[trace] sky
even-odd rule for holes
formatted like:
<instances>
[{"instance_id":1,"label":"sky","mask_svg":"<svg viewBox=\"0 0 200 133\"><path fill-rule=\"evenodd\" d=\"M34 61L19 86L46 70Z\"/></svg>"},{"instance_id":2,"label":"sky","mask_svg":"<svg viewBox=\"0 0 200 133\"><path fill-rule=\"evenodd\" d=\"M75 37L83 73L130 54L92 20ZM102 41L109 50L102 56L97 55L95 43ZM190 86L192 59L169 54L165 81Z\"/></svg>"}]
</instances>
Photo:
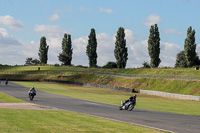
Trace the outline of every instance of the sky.
<instances>
[{"instance_id":1,"label":"sky","mask_svg":"<svg viewBox=\"0 0 200 133\"><path fill-rule=\"evenodd\" d=\"M97 65L102 66L110 61L115 62L114 51L117 29L122 26L125 30L126 45L128 49L128 59L126 68L137 68L142 66L143 62L150 62L150 58L147 49L148 45L147 41L149 36L150 25L158 24L160 36L160 49L161 47L160 56L161 60L160 67L174 67L177 53L178 53L184 49L184 43L189 25L196 31L196 52L200 54L200 7L200 0L118 0L0 0L0 64L17 65L24 65L27 58L39 59L38 55L40 40L41 36L45 36L47 40L47 45L49 45L48 58L48 64L61 64L57 57L61 51L61 43L65 33L70 34L72 39L72 46L73 50L72 61L72 65L79 65L88 66L89 62L86 52L86 47L88 43L88 36L92 28L95 29L97 41Z\"/></svg>"}]
</instances>

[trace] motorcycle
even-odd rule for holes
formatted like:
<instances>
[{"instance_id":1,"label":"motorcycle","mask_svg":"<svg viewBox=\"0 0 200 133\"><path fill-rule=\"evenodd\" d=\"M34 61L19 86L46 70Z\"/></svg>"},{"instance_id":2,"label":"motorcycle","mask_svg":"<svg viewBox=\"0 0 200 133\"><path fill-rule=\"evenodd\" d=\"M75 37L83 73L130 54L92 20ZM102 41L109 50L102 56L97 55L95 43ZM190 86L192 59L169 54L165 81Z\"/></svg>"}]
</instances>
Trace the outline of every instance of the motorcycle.
<instances>
[{"instance_id":1,"label":"motorcycle","mask_svg":"<svg viewBox=\"0 0 200 133\"><path fill-rule=\"evenodd\" d=\"M130 101L123 103L125 102L121 101L121 105L119 106L119 110L125 110L132 111L134 108L136 104L136 101L134 100L132 101L128 100Z\"/></svg>"},{"instance_id":2,"label":"motorcycle","mask_svg":"<svg viewBox=\"0 0 200 133\"><path fill-rule=\"evenodd\" d=\"M34 97L36 94L37 93L30 92L29 95L30 101L32 101Z\"/></svg>"}]
</instances>

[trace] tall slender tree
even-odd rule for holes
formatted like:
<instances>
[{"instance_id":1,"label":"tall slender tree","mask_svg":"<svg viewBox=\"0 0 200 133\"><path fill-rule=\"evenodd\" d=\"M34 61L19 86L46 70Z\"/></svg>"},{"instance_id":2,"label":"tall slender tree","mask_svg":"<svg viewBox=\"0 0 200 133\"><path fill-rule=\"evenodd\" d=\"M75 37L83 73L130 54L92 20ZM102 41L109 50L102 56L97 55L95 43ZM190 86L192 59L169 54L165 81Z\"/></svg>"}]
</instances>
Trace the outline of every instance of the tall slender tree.
<instances>
[{"instance_id":1,"label":"tall slender tree","mask_svg":"<svg viewBox=\"0 0 200 133\"><path fill-rule=\"evenodd\" d=\"M119 27L117 32L115 44L114 55L116 59L116 63L118 68L125 68L126 66L126 65L128 58L128 48L126 46L126 42L124 29L123 27Z\"/></svg>"},{"instance_id":2,"label":"tall slender tree","mask_svg":"<svg viewBox=\"0 0 200 133\"><path fill-rule=\"evenodd\" d=\"M151 59L150 64L150 66L154 68L154 67L158 67L161 62L161 59L159 58L160 52L160 42L159 31L157 25L157 24L153 25L152 25L150 29L150 33L148 41L148 52Z\"/></svg>"},{"instance_id":3,"label":"tall slender tree","mask_svg":"<svg viewBox=\"0 0 200 133\"><path fill-rule=\"evenodd\" d=\"M59 58L59 62L60 60L63 64L64 65L71 65L72 56L73 52L71 39L71 35L65 33L64 36L63 40L62 41L62 53L60 53L58 57Z\"/></svg>"},{"instance_id":4,"label":"tall slender tree","mask_svg":"<svg viewBox=\"0 0 200 133\"><path fill-rule=\"evenodd\" d=\"M47 38L43 36L42 38L41 36L40 42L40 46L38 54L39 56L40 62L43 64L47 64L48 56L48 52L49 46L47 46L46 39Z\"/></svg>"},{"instance_id":5,"label":"tall slender tree","mask_svg":"<svg viewBox=\"0 0 200 133\"><path fill-rule=\"evenodd\" d=\"M187 38L185 40L184 46L185 56L188 68L189 67L193 67L191 66L195 65L196 48L195 39L195 30L192 30L192 27L190 26L187 31Z\"/></svg>"},{"instance_id":6,"label":"tall slender tree","mask_svg":"<svg viewBox=\"0 0 200 133\"><path fill-rule=\"evenodd\" d=\"M97 54L96 50L97 52L97 41L96 37L95 30L96 29L92 28L89 36L87 37L89 38L87 47L86 48L86 53L88 57L89 61L89 66L92 67L96 67L97 65L97 56L98 58Z\"/></svg>"}]
</instances>

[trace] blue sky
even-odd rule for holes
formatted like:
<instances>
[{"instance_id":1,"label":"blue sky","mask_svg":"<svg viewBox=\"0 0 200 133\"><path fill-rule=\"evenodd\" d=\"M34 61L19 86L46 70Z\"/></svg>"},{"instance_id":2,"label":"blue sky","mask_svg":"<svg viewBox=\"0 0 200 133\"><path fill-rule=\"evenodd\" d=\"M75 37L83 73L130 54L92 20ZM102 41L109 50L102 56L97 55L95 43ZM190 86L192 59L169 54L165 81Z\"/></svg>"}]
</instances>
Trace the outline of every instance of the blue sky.
<instances>
[{"instance_id":1,"label":"blue sky","mask_svg":"<svg viewBox=\"0 0 200 133\"><path fill-rule=\"evenodd\" d=\"M191 26L196 32L196 42L197 46L196 51L200 54L200 19L199 15L200 9L199 7L200 1L198 0L121 0L0 0L0 63L3 64L16 65L14 64L23 65L28 57L38 58L39 41L42 36L47 37L47 44L49 45L48 64L60 63L57 57L61 50L61 43L64 33L71 34L72 38L73 55L72 64L77 65L84 65L88 66L88 59L85 53L85 49L87 44L88 38L91 28L94 28L96 32L98 45L97 47L98 59L97 64L101 66L106 64L109 61L115 61L114 55L115 35L119 27L123 27L125 30L127 45L129 54L128 57L127 68L140 67L144 61L149 61L150 60L147 49L147 41L148 39L150 26L157 23L159 28L161 41L161 50L160 57L162 61L159 67L166 66L174 66L176 58L176 54L182 50L188 27Z\"/></svg>"}]
</instances>

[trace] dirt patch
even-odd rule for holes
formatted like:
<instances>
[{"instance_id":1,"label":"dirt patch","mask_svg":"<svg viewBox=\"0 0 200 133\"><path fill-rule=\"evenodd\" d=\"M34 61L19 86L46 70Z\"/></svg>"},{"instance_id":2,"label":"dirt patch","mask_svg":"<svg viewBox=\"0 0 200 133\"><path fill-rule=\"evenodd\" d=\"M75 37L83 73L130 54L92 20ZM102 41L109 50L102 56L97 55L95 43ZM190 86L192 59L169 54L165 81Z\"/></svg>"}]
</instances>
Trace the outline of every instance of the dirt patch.
<instances>
[{"instance_id":1,"label":"dirt patch","mask_svg":"<svg viewBox=\"0 0 200 133\"><path fill-rule=\"evenodd\" d=\"M30 103L0 103L0 108L4 108L15 109L19 109L34 110L61 110L53 107L39 105Z\"/></svg>"}]
</instances>

